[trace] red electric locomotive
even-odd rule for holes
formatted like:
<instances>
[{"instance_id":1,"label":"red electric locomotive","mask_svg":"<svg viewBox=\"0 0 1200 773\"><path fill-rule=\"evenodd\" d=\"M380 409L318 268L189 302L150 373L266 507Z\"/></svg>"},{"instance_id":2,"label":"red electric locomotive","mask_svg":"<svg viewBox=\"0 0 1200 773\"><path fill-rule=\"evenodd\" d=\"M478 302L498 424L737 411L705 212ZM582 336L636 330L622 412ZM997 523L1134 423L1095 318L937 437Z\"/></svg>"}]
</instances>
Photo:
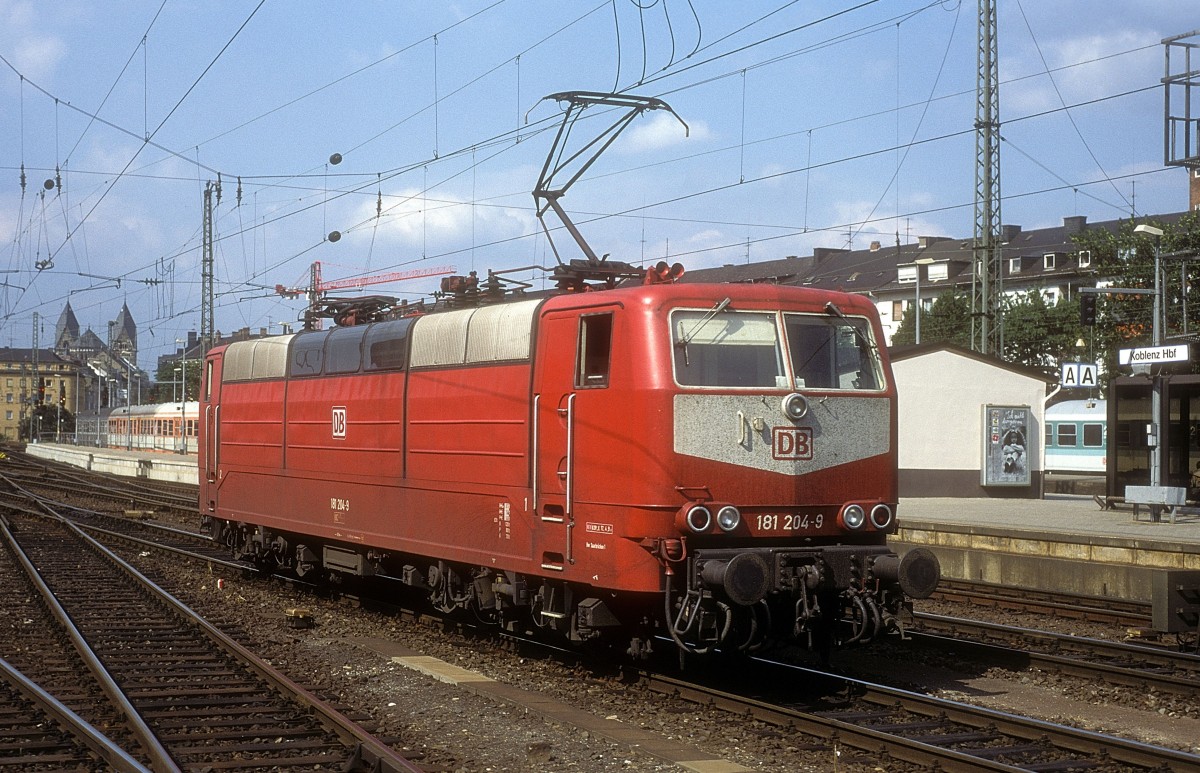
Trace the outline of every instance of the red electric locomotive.
<instances>
[{"instance_id":1,"label":"red electric locomotive","mask_svg":"<svg viewBox=\"0 0 1200 773\"><path fill-rule=\"evenodd\" d=\"M211 533L239 555L291 570L389 576L425 592L441 610L467 609L508 629L550 629L577 643L619 632L638 652L656 633L669 634L684 651L747 648L775 639L846 643L865 640L893 626L906 597L926 598L939 580L936 557L922 549L897 557L885 543L896 528L896 393L875 308L864 297L795 287L665 282L496 303L232 344L210 351L205 364L199 461L201 501Z\"/></svg>"}]
</instances>

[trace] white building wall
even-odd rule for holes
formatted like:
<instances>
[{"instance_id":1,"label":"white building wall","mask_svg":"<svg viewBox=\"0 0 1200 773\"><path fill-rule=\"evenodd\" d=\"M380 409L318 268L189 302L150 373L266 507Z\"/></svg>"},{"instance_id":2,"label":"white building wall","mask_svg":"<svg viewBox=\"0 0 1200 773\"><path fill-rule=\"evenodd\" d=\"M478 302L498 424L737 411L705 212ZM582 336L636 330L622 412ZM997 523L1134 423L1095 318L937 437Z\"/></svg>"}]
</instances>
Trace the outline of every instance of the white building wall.
<instances>
[{"instance_id":1,"label":"white building wall","mask_svg":"<svg viewBox=\"0 0 1200 773\"><path fill-rule=\"evenodd\" d=\"M940 350L894 362L893 367L898 389L898 465L901 472L902 496L982 496L988 494L979 485L983 440L983 405L1028 406L1031 412L1027 456L1035 477L1031 490L1002 492L1008 496L1037 496L1042 468L1043 404L1047 382L952 351ZM926 491L913 490L913 485Z\"/></svg>"}]
</instances>

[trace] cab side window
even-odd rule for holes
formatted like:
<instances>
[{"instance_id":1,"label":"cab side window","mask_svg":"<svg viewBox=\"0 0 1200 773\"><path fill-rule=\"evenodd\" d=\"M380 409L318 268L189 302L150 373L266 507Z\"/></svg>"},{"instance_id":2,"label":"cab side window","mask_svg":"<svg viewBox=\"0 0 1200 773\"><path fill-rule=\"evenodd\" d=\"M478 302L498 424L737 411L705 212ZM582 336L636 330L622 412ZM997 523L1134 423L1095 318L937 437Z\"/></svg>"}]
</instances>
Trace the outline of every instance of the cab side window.
<instances>
[{"instance_id":1,"label":"cab side window","mask_svg":"<svg viewBox=\"0 0 1200 773\"><path fill-rule=\"evenodd\" d=\"M613 315L609 313L584 315L580 318L578 352L575 379L575 388L594 388L607 387L609 383Z\"/></svg>"}]
</instances>

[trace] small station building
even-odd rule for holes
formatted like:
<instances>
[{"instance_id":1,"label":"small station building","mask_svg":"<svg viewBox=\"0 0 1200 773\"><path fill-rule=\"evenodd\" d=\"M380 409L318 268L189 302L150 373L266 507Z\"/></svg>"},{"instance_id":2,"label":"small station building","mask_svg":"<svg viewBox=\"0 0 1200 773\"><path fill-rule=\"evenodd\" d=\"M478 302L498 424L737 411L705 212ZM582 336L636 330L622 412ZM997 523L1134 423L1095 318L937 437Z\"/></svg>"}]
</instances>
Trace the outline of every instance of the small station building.
<instances>
[{"instance_id":1,"label":"small station building","mask_svg":"<svg viewBox=\"0 0 1200 773\"><path fill-rule=\"evenodd\" d=\"M958 346L941 343L892 348L890 354L898 392L898 437L899 493L901 497L966 497L1041 498L1043 486L1043 465L1041 448L1048 377L1036 370L1012 365Z\"/></svg>"}]
</instances>

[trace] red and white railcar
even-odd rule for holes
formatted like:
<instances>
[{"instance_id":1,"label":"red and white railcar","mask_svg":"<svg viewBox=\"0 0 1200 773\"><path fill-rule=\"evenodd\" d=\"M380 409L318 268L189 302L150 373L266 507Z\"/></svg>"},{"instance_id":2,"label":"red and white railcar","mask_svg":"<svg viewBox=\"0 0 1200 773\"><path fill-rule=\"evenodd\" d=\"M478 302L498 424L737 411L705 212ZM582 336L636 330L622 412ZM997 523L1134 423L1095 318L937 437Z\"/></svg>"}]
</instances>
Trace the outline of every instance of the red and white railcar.
<instances>
[{"instance_id":1,"label":"red and white railcar","mask_svg":"<svg viewBox=\"0 0 1200 773\"><path fill-rule=\"evenodd\" d=\"M98 416L87 423L97 428L103 418L106 429L103 443L97 435L97 443L113 448L132 450L195 454L197 449L198 402L194 401L163 403L116 407L109 411L106 418Z\"/></svg>"},{"instance_id":2,"label":"red and white railcar","mask_svg":"<svg viewBox=\"0 0 1200 773\"><path fill-rule=\"evenodd\" d=\"M862 296L767 285L653 284L497 304L231 344L209 352L205 365L199 462L202 506L213 534L240 555L305 573L314 570L389 575L428 592L441 609L468 608L505 626L549 628L579 642L616 630L638 642L666 632L685 650L746 647L774 637L845 642L868 639L892 625L907 596L926 597L938 582L936 558L921 549L899 559L885 544L896 527L896 393L875 308Z\"/></svg>"}]
</instances>

